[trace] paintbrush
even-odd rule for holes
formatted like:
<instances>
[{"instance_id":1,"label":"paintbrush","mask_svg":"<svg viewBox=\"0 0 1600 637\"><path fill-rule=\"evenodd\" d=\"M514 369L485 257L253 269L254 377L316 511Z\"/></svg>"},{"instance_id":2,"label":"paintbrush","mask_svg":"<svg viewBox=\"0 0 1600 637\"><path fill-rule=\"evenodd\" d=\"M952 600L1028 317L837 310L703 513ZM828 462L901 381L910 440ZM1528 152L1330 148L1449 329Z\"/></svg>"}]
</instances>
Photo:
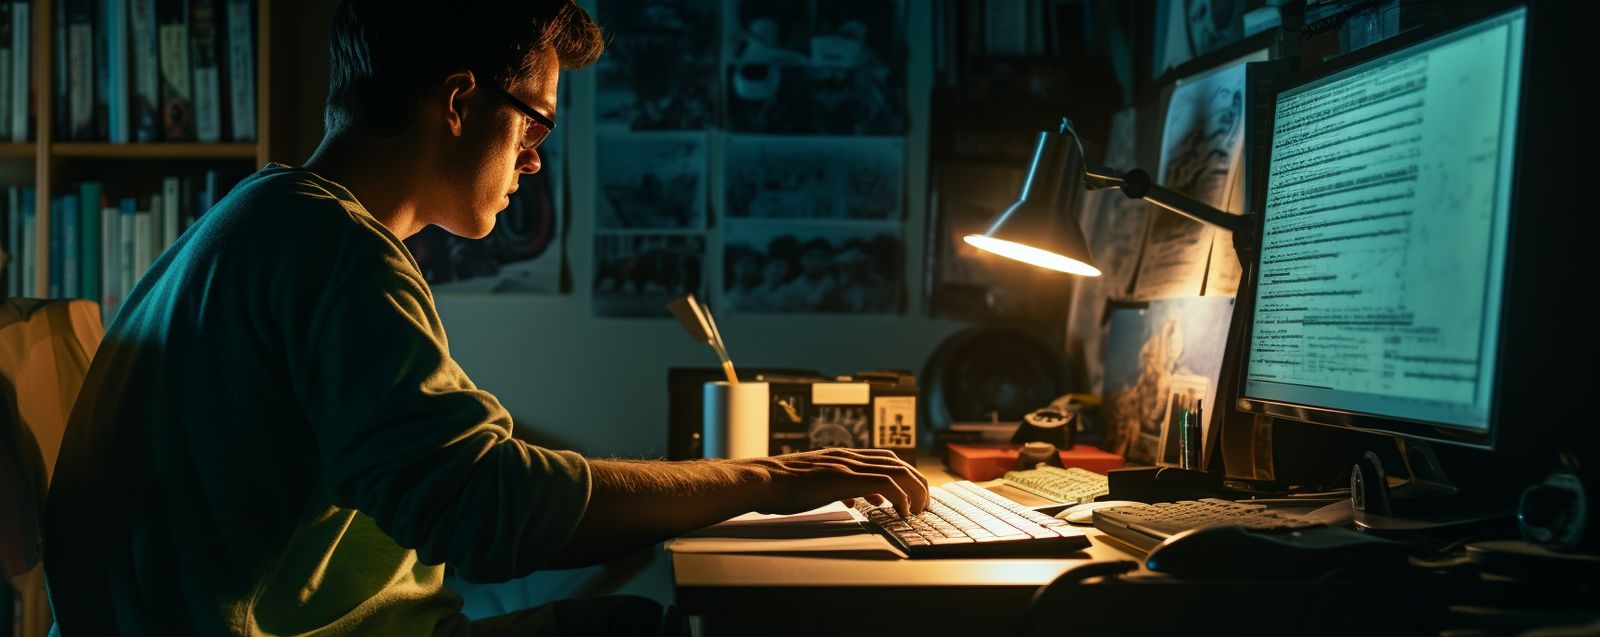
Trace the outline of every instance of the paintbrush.
<instances>
[{"instance_id":1,"label":"paintbrush","mask_svg":"<svg viewBox=\"0 0 1600 637\"><path fill-rule=\"evenodd\" d=\"M709 310L701 305L691 292L669 302L668 308L692 338L696 341L708 344L718 356L729 383L737 385L738 381L732 362L727 353L726 348Z\"/></svg>"}]
</instances>

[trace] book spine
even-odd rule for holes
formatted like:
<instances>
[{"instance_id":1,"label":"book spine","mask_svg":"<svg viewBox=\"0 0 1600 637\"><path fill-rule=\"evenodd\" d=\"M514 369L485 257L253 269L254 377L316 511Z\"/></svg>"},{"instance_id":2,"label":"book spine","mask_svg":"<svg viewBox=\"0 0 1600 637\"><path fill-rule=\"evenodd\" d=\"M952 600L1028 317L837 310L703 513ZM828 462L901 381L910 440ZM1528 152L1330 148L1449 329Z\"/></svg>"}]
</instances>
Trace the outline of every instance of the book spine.
<instances>
[{"instance_id":1,"label":"book spine","mask_svg":"<svg viewBox=\"0 0 1600 637\"><path fill-rule=\"evenodd\" d=\"M147 244L149 260L143 265L146 269L158 261L168 245L164 240L166 233L164 222L164 207L167 205L164 200L159 208L152 203L149 233L140 239Z\"/></svg>"},{"instance_id":2,"label":"book spine","mask_svg":"<svg viewBox=\"0 0 1600 637\"><path fill-rule=\"evenodd\" d=\"M139 211L135 214L133 246L134 253L133 266L135 286L138 280L142 278L153 261L151 243L148 238L153 232L152 214L148 211Z\"/></svg>"},{"instance_id":3,"label":"book spine","mask_svg":"<svg viewBox=\"0 0 1600 637\"><path fill-rule=\"evenodd\" d=\"M13 7L9 4L0 4L0 87L4 87L0 97L0 138L9 139L11 135L10 128L13 105L12 86L13 61Z\"/></svg>"},{"instance_id":4,"label":"book spine","mask_svg":"<svg viewBox=\"0 0 1600 637\"><path fill-rule=\"evenodd\" d=\"M164 139L168 141L191 141L195 139L195 124L193 120L192 80L189 56L188 3L184 0L157 0L157 9L163 125Z\"/></svg>"},{"instance_id":5,"label":"book spine","mask_svg":"<svg viewBox=\"0 0 1600 637\"><path fill-rule=\"evenodd\" d=\"M180 221L180 179L176 177L168 177L163 180L162 202L163 206L158 211L162 225L162 247L169 246L175 243L179 233Z\"/></svg>"},{"instance_id":6,"label":"book spine","mask_svg":"<svg viewBox=\"0 0 1600 637\"><path fill-rule=\"evenodd\" d=\"M21 268L22 280L20 288L23 297L38 297L37 280L37 261L35 256L38 251L36 211L34 210L35 202L32 187L23 187L19 197L22 221L21 252L24 257Z\"/></svg>"},{"instance_id":7,"label":"book spine","mask_svg":"<svg viewBox=\"0 0 1600 637\"><path fill-rule=\"evenodd\" d=\"M128 143L133 139L131 121L131 101L129 97L129 62L127 0L105 0L104 29L107 33L105 40L108 53L107 63L108 89L107 97L110 140L115 143Z\"/></svg>"},{"instance_id":8,"label":"book spine","mask_svg":"<svg viewBox=\"0 0 1600 637\"><path fill-rule=\"evenodd\" d=\"M12 14L14 25L22 25L23 29L14 28L12 34L12 83L10 87L13 105L10 131L12 142L25 143L31 138L30 131L32 122L30 105L31 85L31 44L32 18L31 5L27 2L14 2Z\"/></svg>"},{"instance_id":9,"label":"book spine","mask_svg":"<svg viewBox=\"0 0 1600 637\"><path fill-rule=\"evenodd\" d=\"M110 207L100 207L101 242L99 248L101 256L100 269L102 286L99 297L102 313L102 324L109 325L120 302L120 295L117 284L117 265L116 252L119 245L116 234L118 228L117 209Z\"/></svg>"},{"instance_id":10,"label":"book spine","mask_svg":"<svg viewBox=\"0 0 1600 637\"><path fill-rule=\"evenodd\" d=\"M62 197L60 209L61 227L60 238L62 250L60 259L61 267L61 276L56 278L60 281L60 298L78 298L81 292L80 255L80 221L78 196L73 192Z\"/></svg>"},{"instance_id":11,"label":"book spine","mask_svg":"<svg viewBox=\"0 0 1600 637\"><path fill-rule=\"evenodd\" d=\"M218 38L217 17L214 0L191 0L190 40L193 69L193 92L196 138L202 142L220 142L222 137L222 120L220 98L220 85L217 42Z\"/></svg>"},{"instance_id":12,"label":"book spine","mask_svg":"<svg viewBox=\"0 0 1600 637\"><path fill-rule=\"evenodd\" d=\"M217 204L219 193L219 171L215 169L208 169L204 176L203 186L201 190L201 204L198 212L196 216L197 219Z\"/></svg>"},{"instance_id":13,"label":"book spine","mask_svg":"<svg viewBox=\"0 0 1600 637\"><path fill-rule=\"evenodd\" d=\"M101 232L102 186L97 182L82 182L79 187L78 204L80 242L78 244L80 268L79 272L80 284L79 292L82 298L99 299L101 290Z\"/></svg>"},{"instance_id":14,"label":"book spine","mask_svg":"<svg viewBox=\"0 0 1600 637\"><path fill-rule=\"evenodd\" d=\"M106 18L110 12L110 0L95 0L95 22L93 38L94 100L95 138L102 140L111 140L110 119L111 91L110 68L110 25Z\"/></svg>"},{"instance_id":15,"label":"book spine","mask_svg":"<svg viewBox=\"0 0 1600 637\"><path fill-rule=\"evenodd\" d=\"M58 0L53 3L52 69L54 74L52 107L53 117L53 135L56 140L71 140L70 100L69 96L70 80L68 46L69 35L67 0Z\"/></svg>"},{"instance_id":16,"label":"book spine","mask_svg":"<svg viewBox=\"0 0 1600 637\"><path fill-rule=\"evenodd\" d=\"M236 141L248 141L256 139L256 120L253 16L250 0L227 0L227 45L229 56L229 70L228 77L230 93L232 139Z\"/></svg>"},{"instance_id":17,"label":"book spine","mask_svg":"<svg viewBox=\"0 0 1600 637\"><path fill-rule=\"evenodd\" d=\"M123 198L119 212L118 285L122 299L128 298L139 273L136 269L136 241L137 233L135 225L137 209L137 200L132 198Z\"/></svg>"},{"instance_id":18,"label":"book spine","mask_svg":"<svg viewBox=\"0 0 1600 637\"><path fill-rule=\"evenodd\" d=\"M130 29L133 100L132 98L134 136L137 141L144 142L159 141L161 128L160 115L160 83L157 38L157 26L154 0L131 0Z\"/></svg>"},{"instance_id":19,"label":"book spine","mask_svg":"<svg viewBox=\"0 0 1600 637\"><path fill-rule=\"evenodd\" d=\"M70 138L74 140L92 140L95 134L94 89L94 49L93 8L92 0L72 0L69 5L68 26L68 87Z\"/></svg>"},{"instance_id":20,"label":"book spine","mask_svg":"<svg viewBox=\"0 0 1600 637\"><path fill-rule=\"evenodd\" d=\"M63 270L61 260L63 245L61 238L63 222L60 212L61 202L60 197L52 197L50 201L51 214L48 221L48 241L49 247L47 279L47 298L61 298L61 274Z\"/></svg>"},{"instance_id":21,"label":"book spine","mask_svg":"<svg viewBox=\"0 0 1600 637\"><path fill-rule=\"evenodd\" d=\"M21 252L23 212L20 208L20 198L19 187L14 186L7 188L7 252L9 256L7 267L7 296L20 296L22 288L22 267L26 259L31 257Z\"/></svg>"}]
</instances>

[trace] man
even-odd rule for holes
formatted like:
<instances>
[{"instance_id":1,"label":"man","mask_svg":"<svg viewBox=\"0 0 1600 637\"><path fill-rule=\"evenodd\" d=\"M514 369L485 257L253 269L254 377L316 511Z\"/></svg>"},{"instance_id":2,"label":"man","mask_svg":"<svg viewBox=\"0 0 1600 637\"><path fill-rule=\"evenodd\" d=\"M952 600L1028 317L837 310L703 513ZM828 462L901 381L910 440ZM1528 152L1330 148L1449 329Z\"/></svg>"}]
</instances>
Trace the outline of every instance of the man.
<instances>
[{"instance_id":1,"label":"man","mask_svg":"<svg viewBox=\"0 0 1600 637\"><path fill-rule=\"evenodd\" d=\"M542 449L510 438L511 418L494 397L476 388L452 359L428 288L401 240L434 223L466 238L487 236L522 174L540 170L537 146L554 124L557 69L591 65L603 47L597 27L571 0L454 2L347 0L335 12L326 138L303 169L272 165L243 181L163 255L133 290L97 353L71 419L49 498L46 569L62 635L464 635L488 633L459 614L460 599L441 586L445 564L468 581L503 581L543 567L590 564L747 511L794 512L861 495L912 515L926 507L927 487L917 472L883 452L834 450L752 460L678 463L586 460L575 453ZM532 611L496 624L569 631L565 612Z\"/></svg>"}]
</instances>

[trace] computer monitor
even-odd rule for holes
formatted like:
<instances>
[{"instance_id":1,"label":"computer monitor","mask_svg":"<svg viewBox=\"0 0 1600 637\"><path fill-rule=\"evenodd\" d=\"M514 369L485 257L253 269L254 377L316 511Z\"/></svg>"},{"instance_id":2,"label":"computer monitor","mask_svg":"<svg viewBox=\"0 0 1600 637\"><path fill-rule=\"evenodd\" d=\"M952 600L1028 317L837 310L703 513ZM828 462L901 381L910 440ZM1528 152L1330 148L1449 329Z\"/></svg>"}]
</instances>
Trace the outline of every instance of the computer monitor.
<instances>
[{"instance_id":1,"label":"computer monitor","mask_svg":"<svg viewBox=\"0 0 1600 637\"><path fill-rule=\"evenodd\" d=\"M1237 406L1246 412L1482 448L1494 448L1508 246L1528 10L1516 7L1352 63L1329 63L1332 69L1292 81L1275 94L1269 154L1260 201L1261 231Z\"/></svg>"}]
</instances>

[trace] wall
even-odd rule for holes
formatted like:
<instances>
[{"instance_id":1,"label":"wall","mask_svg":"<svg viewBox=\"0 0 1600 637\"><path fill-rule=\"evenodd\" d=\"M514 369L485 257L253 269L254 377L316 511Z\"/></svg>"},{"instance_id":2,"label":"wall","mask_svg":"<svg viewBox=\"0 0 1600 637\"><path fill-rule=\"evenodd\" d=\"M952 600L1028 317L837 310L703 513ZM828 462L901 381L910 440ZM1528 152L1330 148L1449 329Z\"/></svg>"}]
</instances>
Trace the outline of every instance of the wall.
<instances>
[{"instance_id":1,"label":"wall","mask_svg":"<svg viewBox=\"0 0 1600 637\"><path fill-rule=\"evenodd\" d=\"M658 456L665 454L666 374L670 366L715 366L711 349L691 342L674 320L602 319L590 316L590 295L594 186L593 114L590 105L594 89L593 72L581 71L569 75L570 106L557 116L569 133L571 223L566 245L574 289L570 295L557 297L440 296L436 302L450 336L451 352L477 384L498 396L520 422L532 426L552 442L597 455ZM834 375L872 368L906 368L918 371L936 346L965 323L925 318L923 298L927 147L932 28L929 3L907 1L907 41L910 49L908 89L911 128L907 141L907 221L904 228L906 312L903 316L859 317L827 316L719 316L718 323L736 365L806 367ZM720 272L720 244L714 231L708 244L707 275Z\"/></svg>"}]
</instances>

